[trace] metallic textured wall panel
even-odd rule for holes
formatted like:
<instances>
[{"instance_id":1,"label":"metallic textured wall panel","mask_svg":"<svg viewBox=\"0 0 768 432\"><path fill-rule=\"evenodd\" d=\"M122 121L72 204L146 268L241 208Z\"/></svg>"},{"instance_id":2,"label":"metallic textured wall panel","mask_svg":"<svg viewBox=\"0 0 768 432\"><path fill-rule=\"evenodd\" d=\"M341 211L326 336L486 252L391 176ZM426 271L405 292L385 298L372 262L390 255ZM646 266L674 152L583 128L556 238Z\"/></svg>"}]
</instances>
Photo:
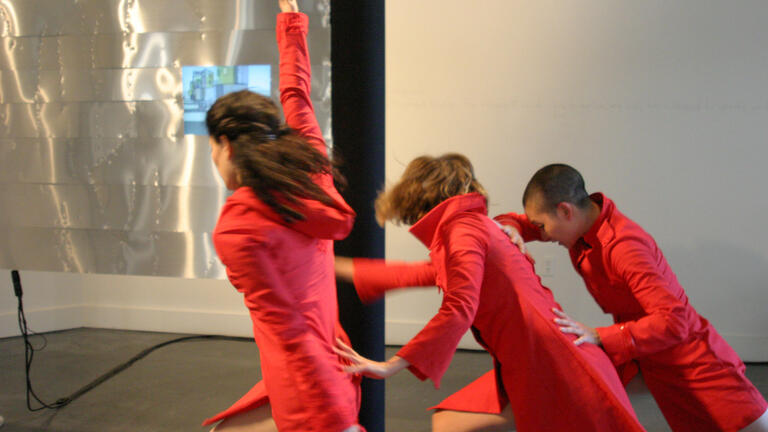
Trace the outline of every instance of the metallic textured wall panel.
<instances>
[{"instance_id":1,"label":"metallic textured wall panel","mask_svg":"<svg viewBox=\"0 0 768 432\"><path fill-rule=\"evenodd\" d=\"M18 1L2 0L0 4L0 36L47 36L120 33L194 32L213 30L273 29L275 7L270 1L258 0L132 0L115 1L95 0L28 0ZM330 8L328 1L299 1L300 8L309 15L314 25L328 28Z\"/></svg>"},{"instance_id":2,"label":"metallic textured wall panel","mask_svg":"<svg viewBox=\"0 0 768 432\"><path fill-rule=\"evenodd\" d=\"M210 229L216 222L217 211L226 200L226 194L218 188L194 187L143 186L63 184L27 184L19 185L0 186L0 205L4 210L0 216L0 223L7 226L30 228L54 227L58 228L123 230L138 231L203 232Z\"/></svg>"},{"instance_id":3,"label":"metallic textured wall panel","mask_svg":"<svg viewBox=\"0 0 768 432\"><path fill-rule=\"evenodd\" d=\"M66 102L115 101L149 101L161 99L181 98L181 71L176 68L127 68L125 69L101 69L85 71L79 69L67 70L41 70L33 74L31 70L25 70L21 73L9 71L0 71L0 86L4 91L0 103L28 103L33 102L36 94L41 103L55 101Z\"/></svg>"},{"instance_id":4,"label":"metallic textured wall panel","mask_svg":"<svg viewBox=\"0 0 768 432\"><path fill-rule=\"evenodd\" d=\"M221 184L211 159L206 136L186 135L182 140L168 139L132 139L104 138L70 139L55 138L39 139L30 138L0 139L0 186L9 183L76 183L122 185L204 186L219 188Z\"/></svg>"},{"instance_id":5,"label":"metallic textured wall panel","mask_svg":"<svg viewBox=\"0 0 768 432\"><path fill-rule=\"evenodd\" d=\"M274 38L276 3L259 0L0 0L0 267L34 270L222 278L225 273L212 247L210 235L227 193L211 161L207 136L184 135L182 66L200 65L272 64L272 96L277 94L277 51ZM321 125L330 138L330 52L329 1L300 1L300 7L311 16L309 41L313 62L313 99Z\"/></svg>"},{"instance_id":6,"label":"metallic textured wall panel","mask_svg":"<svg viewBox=\"0 0 768 432\"><path fill-rule=\"evenodd\" d=\"M180 232L163 232L89 229L90 230L45 228L0 229L0 241L3 245L0 257L4 262L16 261L26 263L19 268L36 271L65 271L69 272L147 275L193 278L197 277L214 278L224 278L225 274L212 246L210 233ZM31 248L30 243L47 246Z\"/></svg>"}]
</instances>

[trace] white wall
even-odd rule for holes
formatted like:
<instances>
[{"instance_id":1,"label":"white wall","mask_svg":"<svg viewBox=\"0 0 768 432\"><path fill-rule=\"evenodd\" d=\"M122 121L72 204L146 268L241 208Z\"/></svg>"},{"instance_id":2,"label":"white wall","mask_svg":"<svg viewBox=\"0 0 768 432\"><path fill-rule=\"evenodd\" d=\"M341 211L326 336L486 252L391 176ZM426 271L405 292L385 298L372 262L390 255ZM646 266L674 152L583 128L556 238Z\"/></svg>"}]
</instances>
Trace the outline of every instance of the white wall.
<instances>
[{"instance_id":1,"label":"white wall","mask_svg":"<svg viewBox=\"0 0 768 432\"><path fill-rule=\"evenodd\" d=\"M761 330L768 327L768 233L762 222L768 208L768 199L763 192L763 161L768 155L768 54L766 50L768 5L761 0L732 2L703 0L627 2L597 1L522 1L394 0L387 2L387 178L394 181L411 158L425 153L464 152L471 158L491 197L491 213L520 209L521 190L536 169L555 160L574 164L585 176L589 190L607 192L621 208L656 237L697 309L706 316L746 360L768 361L768 341ZM32 329L42 331L84 326L250 336L251 325L239 294L226 281L107 275L22 272L28 321ZM581 320L598 325L611 322L595 305L571 267L564 248L536 244L532 249L538 260L552 259L554 272L544 280L567 310ZM440 298L435 289L392 295L387 304L388 343L403 343L420 328L438 308ZM401 227L387 227L387 253L390 258L415 259L426 257L426 250ZM9 271L0 272L0 333L0 337L19 334Z\"/></svg>"},{"instance_id":2,"label":"white wall","mask_svg":"<svg viewBox=\"0 0 768 432\"><path fill-rule=\"evenodd\" d=\"M708 318L746 360L768 361L768 313L768 233L763 222L768 206L764 162L768 156L768 4L763 1L660 1L556 0L524 1L394 0L387 2L387 180L396 181L406 163L417 155L461 151L470 157L491 198L491 214L521 209L522 189L536 169L553 161L572 164L584 174L589 191L603 191L615 200L619 208L646 228L657 240L698 311ZM611 321L599 310L572 269L564 248L538 244L533 250L537 260L552 259L554 272L543 279L571 315L598 326ZM432 290L390 296L387 305L388 341L403 343L437 311L440 296ZM426 256L426 250L401 227L387 227L387 257L417 260Z\"/></svg>"},{"instance_id":3,"label":"white wall","mask_svg":"<svg viewBox=\"0 0 768 432\"><path fill-rule=\"evenodd\" d=\"M226 281L206 279L188 279L156 277L21 271L24 307L29 328L38 332L80 327L91 327L204 334L219 334L252 337L250 318L242 302L242 296ZM7 289L0 289L0 337L14 336L19 334L17 319L17 301L14 297L9 270L0 270L0 288L7 285Z\"/></svg>"},{"instance_id":4,"label":"white wall","mask_svg":"<svg viewBox=\"0 0 768 432\"><path fill-rule=\"evenodd\" d=\"M28 326L32 330L39 332L78 327L82 327L83 303L83 292L80 282L82 275L76 274L31 272L20 271L23 291L22 298ZM17 313L18 302L14 294L10 271L3 269L0 273L0 337L14 336L20 334Z\"/></svg>"}]
</instances>

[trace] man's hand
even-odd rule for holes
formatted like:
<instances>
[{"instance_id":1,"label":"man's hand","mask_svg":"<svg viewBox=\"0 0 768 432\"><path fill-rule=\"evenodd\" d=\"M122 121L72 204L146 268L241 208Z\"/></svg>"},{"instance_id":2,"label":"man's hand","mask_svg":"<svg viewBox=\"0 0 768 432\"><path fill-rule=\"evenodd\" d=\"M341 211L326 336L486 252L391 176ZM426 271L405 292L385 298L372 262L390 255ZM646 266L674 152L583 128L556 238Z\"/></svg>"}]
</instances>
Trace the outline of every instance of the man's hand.
<instances>
[{"instance_id":1,"label":"man's hand","mask_svg":"<svg viewBox=\"0 0 768 432\"><path fill-rule=\"evenodd\" d=\"M391 376L408 366L409 364L406 360L396 356L385 362L379 362L368 359L360 355L350 347L342 342L341 340L337 339L334 351L340 356L349 360L352 364L344 367L345 372L350 373L360 373L368 377L376 379L383 379Z\"/></svg>"},{"instance_id":2,"label":"man's hand","mask_svg":"<svg viewBox=\"0 0 768 432\"><path fill-rule=\"evenodd\" d=\"M499 227L509 238L511 243L518 247L521 252L526 255L534 262L535 261L528 251L526 247L525 242L519 232L515 227L508 225L503 225L496 221L494 221Z\"/></svg>"},{"instance_id":3,"label":"man's hand","mask_svg":"<svg viewBox=\"0 0 768 432\"><path fill-rule=\"evenodd\" d=\"M554 318L554 322L560 326L560 332L574 334L580 336L574 341L574 345L580 345L586 342L597 345L601 344L599 333L594 328L588 327L570 318L567 314L560 310L553 308L553 312L560 318Z\"/></svg>"},{"instance_id":4,"label":"man's hand","mask_svg":"<svg viewBox=\"0 0 768 432\"><path fill-rule=\"evenodd\" d=\"M278 0L279 5L281 10L281 12L297 12L299 11L298 6L296 0Z\"/></svg>"}]
</instances>

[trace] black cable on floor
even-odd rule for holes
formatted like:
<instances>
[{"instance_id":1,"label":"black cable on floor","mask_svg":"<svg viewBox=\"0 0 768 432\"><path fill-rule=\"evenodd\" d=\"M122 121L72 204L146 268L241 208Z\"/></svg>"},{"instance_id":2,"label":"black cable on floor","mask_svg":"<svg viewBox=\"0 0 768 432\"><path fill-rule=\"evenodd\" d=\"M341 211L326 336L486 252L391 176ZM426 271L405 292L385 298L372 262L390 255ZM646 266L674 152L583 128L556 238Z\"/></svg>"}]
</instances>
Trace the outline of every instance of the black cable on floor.
<instances>
[{"instance_id":1,"label":"black cable on floor","mask_svg":"<svg viewBox=\"0 0 768 432\"><path fill-rule=\"evenodd\" d=\"M144 350L124 363L119 365L114 368L73 393L69 396L56 401L57 406L54 408L59 408L68 404L99 385L118 374L132 365L139 360L145 357L152 352L162 347L179 342L194 340L220 340L243 341L251 341L246 338L233 337L214 335L196 335L192 336L187 336L174 339L160 343Z\"/></svg>"},{"instance_id":2,"label":"black cable on floor","mask_svg":"<svg viewBox=\"0 0 768 432\"><path fill-rule=\"evenodd\" d=\"M18 320L25 347L25 366L26 388L26 398L27 408L31 411L38 411L44 409L56 409L67 404L59 404L59 402L52 404L47 404L44 402L37 396L32 387L29 374L31 369L32 362L34 355L35 349L29 341L29 334L26 320L23 309L23 304L21 295L18 295ZM31 407L30 395L42 406L35 408Z\"/></svg>"},{"instance_id":3,"label":"black cable on floor","mask_svg":"<svg viewBox=\"0 0 768 432\"><path fill-rule=\"evenodd\" d=\"M67 397L61 398L50 404L41 400L33 390L30 375L33 357L36 350L29 340L29 331L23 308L21 283L18 271L12 270L12 277L15 293L18 299L18 318L19 326L25 345L26 400L28 410L33 412L45 409L59 409L69 404L84 394L118 374L159 348L176 343L193 340L219 340L242 341L251 342L249 338L212 335L197 335L180 337L157 344L142 351L127 361L117 366L76 391ZM30 395L40 406L32 409Z\"/></svg>"}]
</instances>

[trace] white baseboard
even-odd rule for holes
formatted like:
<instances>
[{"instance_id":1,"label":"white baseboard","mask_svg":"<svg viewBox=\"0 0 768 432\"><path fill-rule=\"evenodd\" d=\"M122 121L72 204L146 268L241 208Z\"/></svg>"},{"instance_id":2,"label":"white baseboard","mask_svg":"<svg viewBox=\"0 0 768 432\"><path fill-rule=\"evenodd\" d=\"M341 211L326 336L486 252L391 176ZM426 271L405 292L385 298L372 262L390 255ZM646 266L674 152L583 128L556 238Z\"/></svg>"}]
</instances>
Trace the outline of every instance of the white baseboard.
<instances>
[{"instance_id":1,"label":"white baseboard","mask_svg":"<svg viewBox=\"0 0 768 432\"><path fill-rule=\"evenodd\" d=\"M38 333L82 327L84 309L82 305L70 305L68 306L62 306L34 309L25 309L25 313L28 329ZM16 310L0 313L0 338L17 336L21 335L18 322L18 315Z\"/></svg>"},{"instance_id":2,"label":"white baseboard","mask_svg":"<svg viewBox=\"0 0 768 432\"><path fill-rule=\"evenodd\" d=\"M85 327L195 334L215 334L233 336L252 337L252 323L246 310L240 312L187 310L96 305L74 305L60 307L29 309L25 311L29 327L38 332L43 332ZM415 321L387 320L386 325L386 335L385 342L389 345L402 345L406 343L423 328L426 322ZM0 337L20 336L16 311L0 313ZM459 347L466 349L481 349L469 332L461 340Z\"/></svg>"},{"instance_id":3,"label":"white baseboard","mask_svg":"<svg viewBox=\"0 0 768 432\"><path fill-rule=\"evenodd\" d=\"M420 321L387 320L385 324L385 343L388 345L404 345L424 327L428 323ZM463 349L484 350L475 340L471 332L467 332L462 338L458 347Z\"/></svg>"},{"instance_id":4,"label":"white baseboard","mask_svg":"<svg viewBox=\"0 0 768 432\"><path fill-rule=\"evenodd\" d=\"M245 337L253 337L252 323L249 314L244 308L241 312L174 309L92 305L85 308L87 312L83 326L101 328L179 333L194 334L210 334Z\"/></svg>"},{"instance_id":5,"label":"white baseboard","mask_svg":"<svg viewBox=\"0 0 768 432\"><path fill-rule=\"evenodd\" d=\"M245 337L253 337L252 324L246 309L241 312L186 310L94 305L73 305L69 306L25 310L28 326L32 330L39 332L55 331L73 328L86 327L195 334L212 334ZM20 336L17 318L17 312L0 313L0 337Z\"/></svg>"}]
</instances>

